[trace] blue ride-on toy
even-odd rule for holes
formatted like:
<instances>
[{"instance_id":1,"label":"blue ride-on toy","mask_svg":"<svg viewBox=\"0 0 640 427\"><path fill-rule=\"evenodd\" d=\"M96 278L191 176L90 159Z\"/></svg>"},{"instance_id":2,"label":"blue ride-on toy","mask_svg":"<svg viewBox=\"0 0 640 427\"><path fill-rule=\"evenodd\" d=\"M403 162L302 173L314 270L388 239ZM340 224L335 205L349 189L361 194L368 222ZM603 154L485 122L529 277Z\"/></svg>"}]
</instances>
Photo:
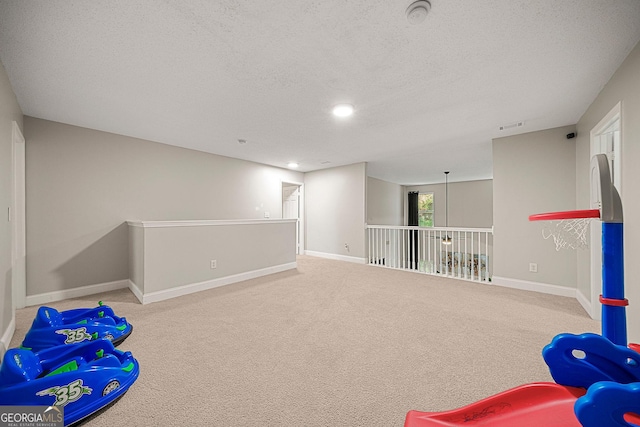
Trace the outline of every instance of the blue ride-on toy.
<instances>
[{"instance_id":1,"label":"blue ride-on toy","mask_svg":"<svg viewBox=\"0 0 640 427\"><path fill-rule=\"evenodd\" d=\"M136 380L139 375L139 364L130 352L124 352L114 348L112 343L104 338L71 346L62 345L37 352L21 349L10 349L6 352L0 368L0 405L32 406L37 405L63 408L65 426L75 424L106 407L122 396Z\"/></svg>"},{"instance_id":2,"label":"blue ride-on toy","mask_svg":"<svg viewBox=\"0 0 640 427\"><path fill-rule=\"evenodd\" d=\"M133 329L132 325L128 323L125 317L116 316L113 309L100 301L97 308L80 308L60 312L54 308L43 306L39 308L30 330L27 333L22 343L21 348L37 352L53 346L72 344L101 339L106 339L110 341L116 346L123 342L131 333Z\"/></svg>"}]
</instances>

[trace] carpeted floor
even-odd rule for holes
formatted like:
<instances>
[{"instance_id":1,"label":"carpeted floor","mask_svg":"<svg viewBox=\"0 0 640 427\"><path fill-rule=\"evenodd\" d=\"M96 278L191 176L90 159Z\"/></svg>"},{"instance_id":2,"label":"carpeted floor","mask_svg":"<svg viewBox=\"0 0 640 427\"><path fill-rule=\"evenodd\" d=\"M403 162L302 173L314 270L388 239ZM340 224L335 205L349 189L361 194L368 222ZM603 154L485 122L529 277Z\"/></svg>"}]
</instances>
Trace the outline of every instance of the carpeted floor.
<instances>
[{"instance_id":1,"label":"carpeted floor","mask_svg":"<svg viewBox=\"0 0 640 427\"><path fill-rule=\"evenodd\" d=\"M95 306L100 298L134 325L134 332L119 348L131 351L141 364L140 378L117 404L84 425L93 427L134 426L310 426L402 426L407 410L437 411L456 408L523 383L552 380L539 352L555 335L562 332L600 332L600 324L590 319L576 300L572 299L312 257L298 257L298 269L149 305L142 306L128 289L50 304L59 310ZM37 307L28 307L16 313L16 330L11 346L19 346L35 315Z\"/></svg>"}]
</instances>

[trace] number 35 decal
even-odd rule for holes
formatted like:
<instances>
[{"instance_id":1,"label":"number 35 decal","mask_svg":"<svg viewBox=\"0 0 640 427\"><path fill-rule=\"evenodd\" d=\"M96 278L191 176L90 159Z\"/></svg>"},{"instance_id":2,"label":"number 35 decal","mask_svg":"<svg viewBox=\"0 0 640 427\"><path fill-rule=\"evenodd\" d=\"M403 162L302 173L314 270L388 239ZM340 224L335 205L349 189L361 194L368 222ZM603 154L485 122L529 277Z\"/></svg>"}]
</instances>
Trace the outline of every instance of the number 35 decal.
<instances>
[{"instance_id":1,"label":"number 35 decal","mask_svg":"<svg viewBox=\"0 0 640 427\"><path fill-rule=\"evenodd\" d=\"M83 381L80 378L64 386L56 386L37 392L36 395L41 396L55 396L56 400L54 403L55 406L64 406L81 398L85 394L91 394L92 389L83 385Z\"/></svg>"},{"instance_id":2,"label":"number 35 decal","mask_svg":"<svg viewBox=\"0 0 640 427\"><path fill-rule=\"evenodd\" d=\"M91 340L92 336L86 331L86 327L81 327L76 329L66 329L56 330L55 333L63 335L67 335L66 336L65 344L70 344L77 343L81 342L85 340Z\"/></svg>"}]
</instances>

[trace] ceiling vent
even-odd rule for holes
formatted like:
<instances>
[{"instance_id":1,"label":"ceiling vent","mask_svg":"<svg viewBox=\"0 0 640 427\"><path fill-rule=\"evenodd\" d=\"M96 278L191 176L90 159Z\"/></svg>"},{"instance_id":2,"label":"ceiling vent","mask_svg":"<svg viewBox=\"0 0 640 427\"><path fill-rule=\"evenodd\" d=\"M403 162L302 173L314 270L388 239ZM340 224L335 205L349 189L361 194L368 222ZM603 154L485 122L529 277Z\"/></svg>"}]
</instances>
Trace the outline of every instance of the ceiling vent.
<instances>
[{"instance_id":1,"label":"ceiling vent","mask_svg":"<svg viewBox=\"0 0 640 427\"><path fill-rule=\"evenodd\" d=\"M498 130L503 131L520 127L524 126L524 121L519 121L521 122L517 122L505 125L500 126Z\"/></svg>"}]
</instances>

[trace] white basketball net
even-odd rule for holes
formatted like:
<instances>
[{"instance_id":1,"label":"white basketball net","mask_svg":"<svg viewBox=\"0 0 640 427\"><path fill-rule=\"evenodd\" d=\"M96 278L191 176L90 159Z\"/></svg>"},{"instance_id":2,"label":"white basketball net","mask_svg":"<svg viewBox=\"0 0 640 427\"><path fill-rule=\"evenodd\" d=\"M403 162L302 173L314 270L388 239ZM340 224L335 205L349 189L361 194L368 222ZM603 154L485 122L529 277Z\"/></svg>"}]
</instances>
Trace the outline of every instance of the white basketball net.
<instances>
[{"instance_id":1,"label":"white basketball net","mask_svg":"<svg viewBox=\"0 0 640 427\"><path fill-rule=\"evenodd\" d=\"M577 219L567 219L548 221L542 230L542 234L544 239L552 238L556 246L556 251L560 251L560 249L567 248L575 249L588 247L588 233L590 221L595 218L579 218Z\"/></svg>"}]
</instances>

